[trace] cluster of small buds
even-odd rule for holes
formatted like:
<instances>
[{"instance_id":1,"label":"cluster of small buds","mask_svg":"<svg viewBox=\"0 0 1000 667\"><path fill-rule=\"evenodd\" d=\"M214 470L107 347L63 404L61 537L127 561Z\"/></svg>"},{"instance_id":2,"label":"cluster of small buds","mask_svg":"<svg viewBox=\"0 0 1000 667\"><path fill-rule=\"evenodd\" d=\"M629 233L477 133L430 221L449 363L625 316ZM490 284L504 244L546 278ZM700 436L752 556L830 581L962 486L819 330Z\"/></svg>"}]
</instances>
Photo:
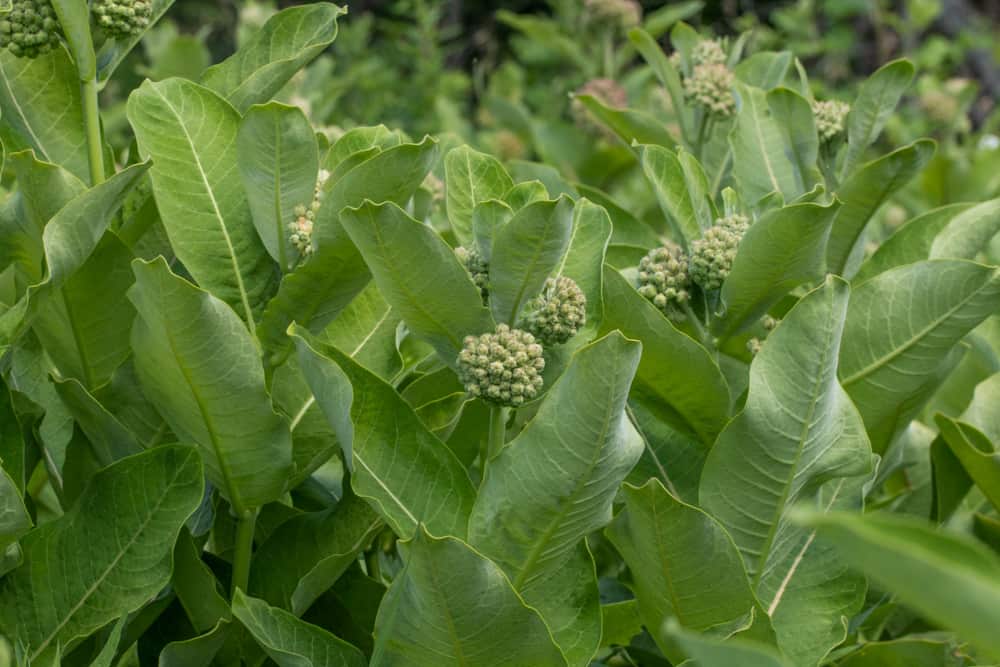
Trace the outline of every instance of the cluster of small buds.
<instances>
[{"instance_id":1,"label":"cluster of small buds","mask_svg":"<svg viewBox=\"0 0 1000 667\"><path fill-rule=\"evenodd\" d=\"M467 336L458 358L459 378L470 395L502 406L517 407L537 396L543 385L542 373L545 365L542 347L530 333L501 324L494 333L486 333L479 336Z\"/></svg>"},{"instance_id":2,"label":"cluster of small buds","mask_svg":"<svg viewBox=\"0 0 1000 667\"><path fill-rule=\"evenodd\" d=\"M638 26L642 20L642 8L637 0L584 0L584 6L590 20L596 23L608 22L624 30Z\"/></svg>"},{"instance_id":3,"label":"cluster of small buds","mask_svg":"<svg viewBox=\"0 0 1000 667\"><path fill-rule=\"evenodd\" d=\"M19 0L8 13L0 14L0 47L6 47L15 57L35 58L48 52L58 46L61 32L56 13L49 0Z\"/></svg>"},{"instance_id":4,"label":"cluster of small buds","mask_svg":"<svg viewBox=\"0 0 1000 667\"><path fill-rule=\"evenodd\" d=\"M577 126L583 129L600 132L611 138L615 135L593 118L588 110L576 96L583 95L591 96L607 107L617 109L627 108L628 104L628 98L626 90L615 80L606 78L599 78L586 81L575 93L570 108L571 114Z\"/></svg>"},{"instance_id":5,"label":"cluster of small buds","mask_svg":"<svg viewBox=\"0 0 1000 667\"><path fill-rule=\"evenodd\" d=\"M691 243L690 273L692 280L706 291L719 289L730 272L741 239L749 226L748 218L738 213L716 221L715 225L706 230L702 238Z\"/></svg>"},{"instance_id":6,"label":"cluster of small buds","mask_svg":"<svg viewBox=\"0 0 1000 667\"><path fill-rule=\"evenodd\" d=\"M763 343L759 338L753 337L748 340L746 344L747 349L751 355L756 356L760 351L762 347Z\"/></svg>"},{"instance_id":7,"label":"cluster of small buds","mask_svg":"<svg viewBox=\"0 0 1000 667\"><path fill-rule=\"evenodd\" d=\"M303 257L307 257L313 252L312 237L316 216L321 206L323 188L330 176L330 172L321 169L318 176L313 199L309 206L301 205L294 207L294 219L286 225L289 232L289 241Z\"/></svg>"},{"instance_id":8,"label":"cluster of small buds","mask_svg":"<svg viewBox=\"0 0 1000 667\"><path fill-rule=\"evenodd\" d=\"M544 345L552 345L563 344L575 335L586 322L586 296L573 279L563 276L548 279L542 291L528 306L523 326Z\"/></svg>"},{"instance_id":9,"label":"cluster of small buds","mask_svg":"<svg viewBox=\"0 0 1000 667\"><path fill-rule=\"evenodd\" d=\"M96 19L97 25L110 35L119 38L127 38L140 34L148 27L152 17L152 0L93 0L92 11Z\"/></svg>"},{"instance_id":10,"label":"cluster of small buds","mask_svg":"<svg viewBox=\"0 0 1000 667\"><path fill-rule=\"evenodd\" d=\"M515 133L505 129L497 132L493 137L494 147L498 156L504 161L524 159L528 152L528 148L523 140Z\"/></svg>"},{"instance_id":11,"label":"cluster of small buds","mask_svg":"<svg viewBox=\"0 0 1000 667\"><path fill-rule=\"evenodd\" d=\"M459 246L454 249L455 256L459 259L470 275L475 285L479 288L484 304L487 302L489 291L489 264L476 247L467 248Z\"/></svg>"},{"instance_id":12,"label":"cluster of small buds","mask_svg":"<svg viewBox=\"0 0 1000 667\"><path fill-rule=\"evenodd\" d=\"M769 332L774 330L780 322L780 321L773 317L769 315L764 315L761 320L761 323L765 330Z\"/></svg>"},{"instance_id":13,"label":"cluster of small buds","mask_svg":"<svg viewBox=\"0 0 1000 667\"><path fill-rule=\"evenodd\" d=\"M428 172L422 183L422 187L430 193L433 201L442 201L445 197L445 183L432 172Z\"/></svg>"},{"instance_id":14,"label":"cluster of small buds","mask_svg":"<svg viewBox=\"0 0 1000 667\"><path fill-rule=\"evenodd\" d=\"M694 66L691 75L684 80L684 91L687 98L714 114L725 117L733 114L735 110L735 99L732 92L734 77L733 73L723 63L707 63Z\"/></svg>"},{"instance_id":15,"label":"cluster of small buds","mask_svg":"<svg viewBox=\"0 0 1000 667\"><path fill-rule=\"evenodd\" d=\"M638 272L638 292L650 301L673 321L681 321L685 319L683 307L689 300L690 277L688 271L688 261L681 247L674 243L668 241L666 245L651 250L640 262Z\"/></svg>"},{"instance_id":16,"label":"cluster of small buds","mask_svg":"<svg viewBox=\"0 0 1000 667\"><path fill-rule=\"evenodd\" d=\"M694 66L723 64L727 61L727 56L720 41L716 40L701 40L693 48L691 54L691 61Z\"/></svg>"},{"instance_id":17,"label":"cluster of small buds","mask_svg":"<svg viewBox=\"0 0 1000 667\"><path fill-rule=\"evenodd\" d=\"M814 101L812 107L820 142L828 142L843 132L846 118L850 110L850 105L844 102L833 100L826 100L822 101Z\"/></svg>"}]
</instances>

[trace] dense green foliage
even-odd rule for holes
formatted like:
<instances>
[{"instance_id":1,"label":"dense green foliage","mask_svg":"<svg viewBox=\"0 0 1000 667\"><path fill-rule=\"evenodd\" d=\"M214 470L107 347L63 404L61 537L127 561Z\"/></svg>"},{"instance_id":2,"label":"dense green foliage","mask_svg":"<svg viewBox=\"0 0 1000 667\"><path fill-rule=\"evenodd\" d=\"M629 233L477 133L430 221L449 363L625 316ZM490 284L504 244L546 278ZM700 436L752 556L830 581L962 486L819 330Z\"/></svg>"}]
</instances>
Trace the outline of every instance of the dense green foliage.
<instances>
[{"instance_id":1,"label":"dense green foliage","mask_svg":"<svg viewBox=\"0 0 1000 667\"><path fill-rule=\"evenodd\" d=\"M442 3L413 2L413 36L323 1L277 10L252 3L243 6L235 53L212 65L204 39L177 31L168 0L16 0L0 12L0 665L552 666L983 667L1000 662L1000 139L967 120L975 85L918 80L914 113L914 63L896 58L857 82L815 75L769 31L718 36L696 29L701 2L675 3L645 14L634 0L554 1L551 15L496 14L512 32L510 56L476 72L474 112L465 75L443 68ZM397 40L399 52L365 50L373 30ZM386 126L390 103L419 88ZM787 9L775 13L777 28L797 29ZM840 53L829 51L801 53L828 64Z\"/></svg>"}]
</instances>

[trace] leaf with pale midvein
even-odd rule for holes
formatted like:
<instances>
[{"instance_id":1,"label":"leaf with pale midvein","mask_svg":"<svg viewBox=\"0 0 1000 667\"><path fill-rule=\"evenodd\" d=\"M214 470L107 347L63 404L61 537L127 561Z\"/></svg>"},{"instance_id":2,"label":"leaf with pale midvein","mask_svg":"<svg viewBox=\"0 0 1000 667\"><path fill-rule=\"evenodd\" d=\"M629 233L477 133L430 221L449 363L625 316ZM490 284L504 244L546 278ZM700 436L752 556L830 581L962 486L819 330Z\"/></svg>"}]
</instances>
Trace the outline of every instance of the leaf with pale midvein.
<instances>
[{"instance_id":1,"label":"leaf with pale midvein","mask_svg":"<svg viewBox=\"0 0 1000 667\"><path fill-rule=\"evenodd\" d=\"M954 259L975 259L978 254L986 249L990 242L1000 231L1000 197L979 204L957 215L934 239L930 252L930 258L935 259L947 258Z\"/></svg>"},{"instance_id":2,"label":"leaf with pale midvein","mask_svg":"<svg viewBox=\"0 0 1000 667\"><path fill-rule=\"evenodd\" d=\"M353 468L351 483L355 493L369 500L398 535L410 537L421 523L436 534L464 537L475 493L465 469L447 446L424 426L412 409L388 383L373 374L335 347L321 343L297 325L292 329L301 365L318 403L345 450L345 458Z\"/></svg>"},{"instance_id":3,"label":"leaf with pale midvein","mask_svg":"<svg viewBox=\"0 0 1000 667\"><path fill-rule=\"evenodd\" d=\"M33 148L41 159L60 165L81 179L88 179L89 174L79 81L75 67L65 49L58 48L36 58L17 58L6 49L0 49L0 122L11 131L4 139L10 151Z\"/></svg>"},{"instance_id":4,"label":"leaf with pale midvein","mask_svg":"<svg viewBox=\"0 0 1000 667\"><path fill-rule=\"evenodd\" d=\"M848 176L862 157L866 149L876 140L914 76L914 66L908 60L895 60L883 66L862 83L857 97L852 106L846 122L848 139L848 146L841 167L840 176L842 180Z\"/></svg>"},{"instance_id":5,"label":"leaf with pale midvein","mask_svg":"<svg viewBox=\"0 0 1000 667\"><path fill-rule=\"evenodd\" d=\"M822 513L800 510L794 518L801 523L818 529L819 538L831 543L849 564L868 575L882 589L895 595L900 603L913 608L928 620L955 632L964 640L970 641L995 659L1000 657L1000 635L996 630L1000 625L1000 559L982 544L965 536L943 532L922 521L880 513L861 515L842 512Z\"/></svg>"},{"instance_id":6,"label":"leaf with pale midvein","mask_svg":"<svg viewBox=\"0 0 1000 667\"><path fill-rule=\"evenodd\" d=\"M212 91L187 80L173 78L158 82L146 82L130 96L126 109L142 154L152 156L154 163L151 173L154 193L160 215L175 253L199 285L232 306L253 331L255 319L275 285L276 269L254 227L238 166L237 137L241 118L234 108Z\"/></svg>"},{"instance_id":7,"label":"leaf with pale midvein","mask_svg":"<svg viewBox=\"0 0 1000 667\"><path fill-rule=\"evenodd\" d=\"M658 480L652 479L642 487L624 486L625 507L607 528L606 533L632 572L633 588L643 622L667 656L674 652L673 643L665 642L661 630L671 617L685 628L701 631L720 625L734 623L745 617L756 604L740 554L722 526L703 511L674 498Z\"/></svg>"},{"instance_id":8,"label":"leaf with pale midvein","mask_svg":"<svg viewBox=\"0 0 1000 667\"><path fill-rule=\"evenodd\" d=\"M447 153L444 160L447 192L447 213L452 228L460 243L467 245L473 241L472 224L473 211L478 204L493 199L500 200L515 184L501 163L491 156L476 151L467 146L460 146Z\"/></svg>"},{"instance_id":9,"label":"leaf with pale midvein","mask_svg":"<svg viewBox=\"0 0 1000 667\"><path fill-rule=\"evenodd\" d=\"M398 666L417 667L515 667L530 665L559 667L567 665L538 613L526 605L498 566L458 539L448 537L438 540L421 528L404 550L405 565L383 600L375 625L376 646L370 663L374 667Z\"/></svg>"},{"instance_id":10,"label":"leaf with pale midvein","mask_svg":"<svg viewBox=\"0 0 1000 667\"><path fill-rule=\"evenodd\" d=\"M338 31L337 18L346 13L346 9L330 3L320 2L286 9L272 16L237 52L221 63L207 69L202 76L202 84L218 93L242 113L254 104L267 102L302 68L315 58L335 40Z\"/></svg>"},{"instance_id":11,"label":"leaf with pale midvein","mask_svg":"<svg viewBox=\"0 0 1000 667\"><path fill-rule=\"evenodd\" d=\"M324 629L306 622L285 610L271 606L261 600L245 595L241 590L237 590L233 600L233 614L275 663L282 667L362 667L367 663L360 650Z\"/></svg>"},{"instance_id":12,"label":"leaf with pale midvein","mask_svg":"<svg viewBox=\"0 0 1000 667\"><path fill-rule=\"evenodd\" d=\"M840 380L862 414L875 452L884 452L896 434L902 430L930 395L925 386L929 377L934 375L956 343L981 322L1000 308L1000 270L963 260L930 260L893 268L880 274L856 288L852 295L840 356Z\"/></svg>"},{"instance_id":13,"label":"leaf with pale midvein","mask_svg":"<svg viewBox=\"0 0 1000 667\"><path fill-rule=\"evenodd\" d=\"M709 187L704 171L693 157L683 151L679 153L661 146L645 145L640 148L640 162L644 174L651 185L661 208L677 235L676 241L685 246L702 235L702 231L713 224L713 213L708 195Z\"/></svg>"},{"instance_id":14,"label":"leaf with pale midvein","mask_svg":"<svg viewBox=\"0 0 1000 667\"><path fill-rule=\"evenodd\" d=\"M583 537L610 522L612 502L622 481L641 456L643 446L637 433L625 415L624 406L639 360L641 345L614 332L577 351L563 375L549 391L538 412L519 435L500 451L490 462L469 522L470 544L502 566L519 592L548 619L552 604L553 599L529 594L571 560ZM573 626L558 632L556 639L573 664L590 657L599 640L599 631L592 646L577 642L569 653L566 636L576 638L578 631Z\"/></svg>"},{"instance_id":15,"label":"leaf with pale midvein","mask_svg":"<svg viewBox=\"0 0 1000 667\"><path fill-rule=\"evenodd\" d=\"M736 87L740 104L729 140L733 154L733 176L741 186L740 193L747 202L754 203L774 192L778 192L788 201L792 201L810 189L811 175L801 173L799 169L801 165L794 159L798 157L793 145L785 143L791 139L769 107L768 94L763 90L737 82Z\"/></svg>"},{"instance_id":16,"label":"leaf with pale midvein","mask_svg":"<svg viewBox=\"0 0 1000 667\"><path fill-rule=\"evenodd\" d=\"M411 332L432 345L444 362L454 367L465 336L476 335L493 330L494 324L489 312L482 304L480 292L453 252L431 227L416 221L394 203L377 204L367 201L360 208L343 210L340 220L365 259L383 297L403 319Z\"/></svg>"},{"instance_id":17,"label":"leaf with pale midvein","mask_svg":"<svg viewBox=\"0 0 1000 667\"><path fill-rule=\"evenodd\" d=\"M237 150L239 166L255 228L268 252L284 271L288 270L290 262L297 251L291 247L287 225L297 218L294 212L297 206L309 208L312 203L319 166L319 152L314 132L306 116L299 108L273 102L267 104L251 107L242 119L237 137Z\"/></svg>"},{"instance_id":18,"label":"leaf with pale midvein","mask_svg":"<svg viewBox=\"0 0 1000 667\"><path fill-rule=\"evenodd\" d=\"M843 280L833 277L807 295L791 310L767 340L751 365L749 390L745 408L719 436L706 461L700 487L701 506L726 527L744 559L753 588L767 609L773 608L796 580L802 560L795 546L805 532L789 523L786 515L793 503L817 499L820 487L831 480L857 478L868 473L874 464L860 415L837 380L837 357L848 306L849 287ZM836 625L856 604L852 597L839 607L821 609L827 625ZM816 585L840 587L835 576ZM832 646L816 646L817 660ZM783 632L776 627L780 642Z\"/></svg>"},{"instance_id":19,"label":"leaf with pale midvein","mask_svg":"<svg viewBox=\"0 0 1000 667\"><path fill-rule=\"evenodd\" d=\"M234 311L225 303L172 273L161 256L151 262L133 261L136 283L128 293L138 312L132 333L132 346L137 372L145 393L177 435L200 446L209 479L239 513L277 499L284 492L292 461L289 421L275 413L264 385L264 375L256 344Z\"/></svg>"},{"instance_id":20,"label":"leaf with pale midvein","mask_svg":"<svg viewBox=\"0 0 1000 667\"><path fill-rule=\"evenodd\" d=\"M769 211L751 225L741 240L729 274L723 284L721 295L725 314L713 321L713 330L725 338L747 329L794 288L823 276L824 254L832 223L839 208L836 203L823 206L812 203L800 203Z\"/></svg>"},{"instance_id":21,"label":"leaf with pale midvein","mask_svg":"<svg viewBox=\"0 0 1000 667\"><path fill-rule=\"evenodd\" d=\"M0 631L28 647L28 658L37 661L59 647L66 648L117 618L142 606L168 582L171 573L173 544L183 524L201 502L203 490L202 468L196 451L189 446L162 446L122 460L96 474L74 507L63 516L36 529L21 541L25 563L0 581Z\"/></svg>"}]
</instances>

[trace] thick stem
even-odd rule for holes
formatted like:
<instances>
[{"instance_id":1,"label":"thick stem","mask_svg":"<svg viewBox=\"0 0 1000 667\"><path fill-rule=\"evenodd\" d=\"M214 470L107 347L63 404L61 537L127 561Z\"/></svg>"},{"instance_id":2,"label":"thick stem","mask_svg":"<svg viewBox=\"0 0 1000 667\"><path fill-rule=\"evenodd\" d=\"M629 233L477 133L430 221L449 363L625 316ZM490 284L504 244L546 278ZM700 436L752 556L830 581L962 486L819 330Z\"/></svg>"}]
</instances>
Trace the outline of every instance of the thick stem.
<instances>
[{"instance_id":1,"label":"thick stem","mask_svg":"<svg viewBox=\"0 0 1000 667\"><path fill-rule=\"evenodd\" d=\"M81 83L81 90L85 131L87 142L91 182L92 187L105 181L105 176L103 153L103 146L100 123L97 80L94 78Z\"/></svg>"},{"instance_id":2,"label":"thick stem","mask_svg":"<svg viewBox=\"0 0 1000 667\"><path fill-rule=\"evenodd\" d=\"M231 588L231 595L235 595L237 588L247 592L248 585L255 527L257 515L257 510L245 510L238 520L235 544Z\"/></svg>"},{"instance_id":3,"label":"thick stem","mask_svg":"<svg viewBox=\"0 0 1000 667\"><path fill-rule=\"evenodd\" d=\"M700 340L709 352L715 351L716 347L714 339L707 328L701 321L697 314L694 312L689 303L685 302L683 305L683 311L692 325Z\"/></svg>"},{"instance_id":4,"label":"thick stem","mask_svg":"<svg viewBox=\"0 0 1000 667\"><path fill-rule=\"evenodd\" d=\"M495 405L490 405L490 413L488 442L486 447L482 448L480 452L482 479L485 479L486 468L489 460L495 456L505 444L505 438L506 409L501 406Z\"/></svg>"}]
</instances>

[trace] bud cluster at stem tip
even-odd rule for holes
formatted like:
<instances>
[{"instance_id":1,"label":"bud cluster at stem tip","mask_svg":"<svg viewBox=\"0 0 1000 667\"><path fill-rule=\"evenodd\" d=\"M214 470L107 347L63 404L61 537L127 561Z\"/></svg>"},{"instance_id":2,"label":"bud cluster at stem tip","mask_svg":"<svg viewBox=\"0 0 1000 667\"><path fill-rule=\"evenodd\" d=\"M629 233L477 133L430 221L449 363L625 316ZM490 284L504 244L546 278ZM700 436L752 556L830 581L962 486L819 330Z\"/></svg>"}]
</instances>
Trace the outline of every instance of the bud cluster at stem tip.
<instances>
[{"instance_id":1,"label":"bud cluster at stem tip","mask_svg":"<svg viewBox=\"0 0 1000 667\"><path fill-rule=\"evenodd\" d=\"M652 249L640 262L638 273L638 290L641 295L649 300L673 321L682 321L685 317L683 308L690 298L688 289L690 282L688 270L688 260L680 246L668 241L664 246Z\"/></svg>"},{"instance_id":2,"label":"bud cluster at stem tip","mask_svg":"<svg viewBox=\"0 0 1000 667\"><path fill-rule=\"evenodd\" d=\"M731 270L740 241L749 226L749 220L744 216L736 214L720 219L704 233L703 237L692 242L691 246L690 273L692 280L707 291L719 289Z\"/></svg>"},{"instance_id":3,"label":"bud cluster at stem tip","mask_svg":"<svg viewBox=\"0 0 1000 667\"><path fill-rule=\"evenodd\" d=\"M5 47L15 57L35 58L48 52L58 46L61 32L56 13L49 0L21 0L14 3L11 11L0 15L0 47Z\"/></svg>"},{"instance_id":4,"label":"bud cluster at stem tip","mask_svg":"<svg viewBox=\"0 0 1000 667\"><path fill-rule=\"evenodd\" d=\"M517 407L537 396L543 384L541 373L545 366L542 347L530 333L500 323L494 333L466 337L458 358L459 378L470 395L502 406Z\"/></svg>"},{"instance_id":5,"label":"bud cluster at stem tip","mask_svg":"<svg viewBox=\"0 0 1000 667\"><path fill-rule=\"evenodd\" d=\"M553 345L565 343L576 334L586 321L586 296L574 280L564 276L548 279L542 291L528 306L523 327L531 333L544 345Z\"/></svg>"},{"instance_id":6,"label":"bud cluster at stem tip","mask_svg":"<svg viewBox=\"0 0 1000 667\"><path fill-rule=\"evenodd\" d=\"M735 100L731 90L734 82L733 72L722 63L695 64L691 76L684 80L684 91L687 98L706 109L710 113L725 117L733 114L735 110Z\"/></svg>"},{"instance_id":7,"label":"bud cluster at stem tip","mask_svg":"<svg viewBox=\"0 0 1000 667\"><path fill-rule=\"evenodd\" d=\"M642 8L637 0L584 0L584 7L591 21L597 23L607 22L616 27L626 30L638 26L642 20Z\"/></svg>"},{"instance_id":8,"label":"bud cluster at stem tip","mask_svg":"<svg viewBox=\"0 0 1000 667\"><path fill-rule=\"evenodd\" d=\"M322 190L331 174L326 170L320 170L315 187L313 199L309 206L299 205L294 210L294 219L286 225L289 232L289 241L303 257L310 255L313 251L312 242L312 236L316 216L321 206Z\"/></svg>"},{"instance_id":9,"label":"bud cluster at stem tip","mask_svg":"<svg viewBox=\"0 0 1000 667\"><path fill-rule=\"evenodd\" d=\"M489 290L489 267L488 263L479 251L474 247L467 248L462 246L454 248L454 253L469 273L474 283L479 290L484 303L485 304L488 298Z\"/></svg>"},{"instance_id":10,"label":"bud cluster at stem tip","mask_svg":"<svg viewBox=\"0 0 1000 667\"><path fill-rule=\"evenodd\" d=\"M843 132L846 118L850 110L850 105L840 101L829 100L825 101L814 101L812 107L820 142L827 142Z\"/></svg>"},{"instance_id":11,"label":"bud cluster at stem tip","mask_svg":"<svg viewBox=\"0 0 1000 667\"><path fill-rule=\"evenodd\" d=\"M110 35L119 38L126 38L140 34L147 28L152 17L152 0L93 0L92 11L95 17L97 25Z\"/></svg>"}]
</instances>

